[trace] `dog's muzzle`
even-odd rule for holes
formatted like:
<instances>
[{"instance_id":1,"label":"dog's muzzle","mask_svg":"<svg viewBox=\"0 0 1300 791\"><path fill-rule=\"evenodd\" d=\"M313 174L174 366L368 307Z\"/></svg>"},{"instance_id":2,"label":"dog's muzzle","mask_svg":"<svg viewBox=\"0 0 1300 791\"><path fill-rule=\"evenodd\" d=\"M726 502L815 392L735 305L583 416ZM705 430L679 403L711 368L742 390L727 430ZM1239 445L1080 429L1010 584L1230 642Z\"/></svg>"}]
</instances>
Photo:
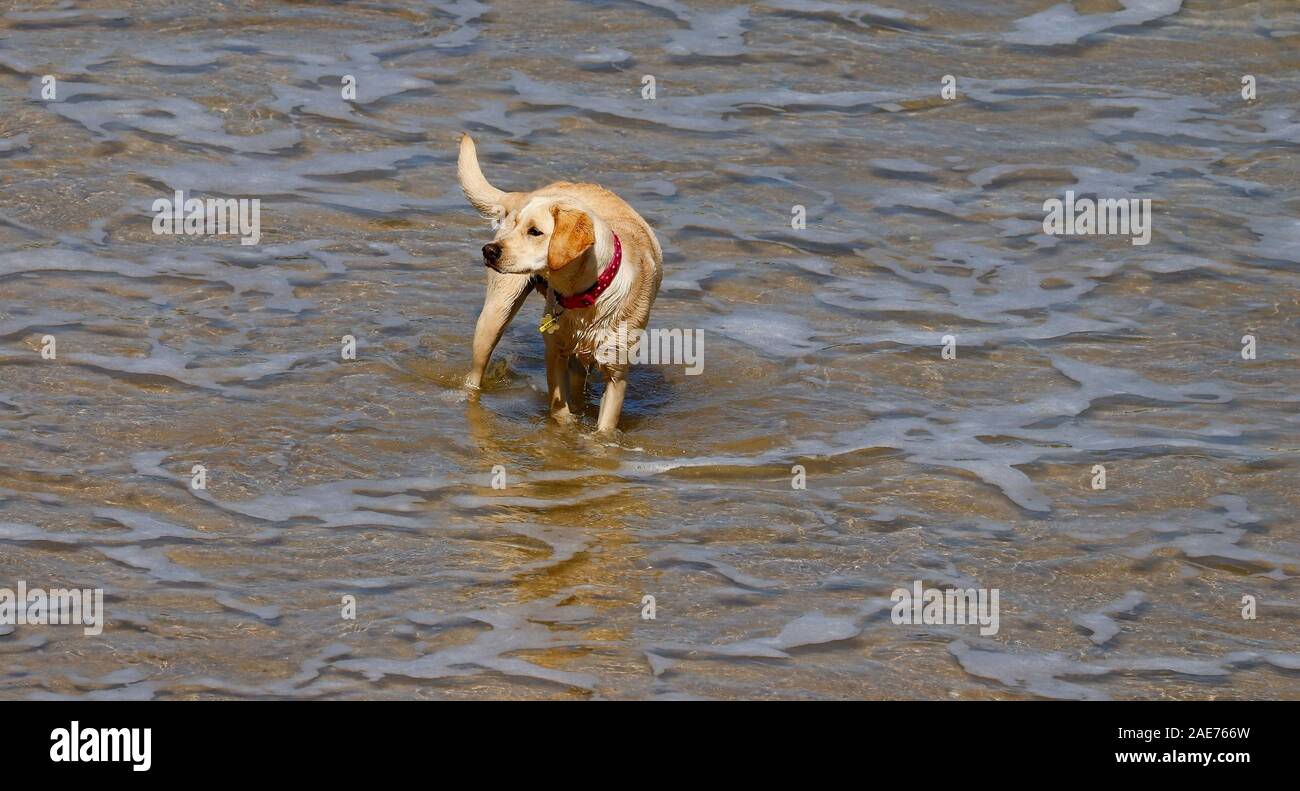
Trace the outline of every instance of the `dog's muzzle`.
<instances>
[{"instance_id":1,"label":"dog's muzzle","mask_svg":"<svg viewBox=\"0 0 1300 791\"><path fill-rule=\"evenodd\" d=\"M482 251L485 265L495 270L499 271L498 264L501 256L502 250L501 246L496 243L490 243L483 246Z\"/></svg>"}]
</instances>

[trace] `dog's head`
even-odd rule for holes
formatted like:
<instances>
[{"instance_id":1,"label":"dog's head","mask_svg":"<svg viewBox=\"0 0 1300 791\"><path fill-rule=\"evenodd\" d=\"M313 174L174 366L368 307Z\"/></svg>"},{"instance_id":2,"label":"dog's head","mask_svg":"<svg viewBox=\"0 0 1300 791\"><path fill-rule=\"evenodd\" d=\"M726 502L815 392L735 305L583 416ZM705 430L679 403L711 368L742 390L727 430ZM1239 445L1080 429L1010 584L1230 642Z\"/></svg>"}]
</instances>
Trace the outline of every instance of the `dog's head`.
<instances>
[{"instance_id":1,"label":"dog's head","mask_svg":"<svg viewBox=\"0 0 1300 791\"><path fill-rule=\"evenodd\" d=\"M553 198L534 198L517 210L509 212L503 217L493 242L483 247L484 264L501 273L534 275L557 271L584 257L595 243L595 227L590 213L580 206Z\"/></svg>"},{"instance_id":2,"label":"dog's head","mask_svg":"<svg viewBox=\"0 0 1300 791\"><path fill-rule=\"evenodd\" d=\"M484 177L478 164L476 148L471 137L467 133L461 137L458 161L458 176L467 199L485 217L500 221L494 241L483 247L484 265L503 273L534 275L558 271L583 258L595 243L596 229L592 215L584 208L555 197L534 196L530 199L526 193L504 192L494 187Z\"/></svg>"}]
</instances>

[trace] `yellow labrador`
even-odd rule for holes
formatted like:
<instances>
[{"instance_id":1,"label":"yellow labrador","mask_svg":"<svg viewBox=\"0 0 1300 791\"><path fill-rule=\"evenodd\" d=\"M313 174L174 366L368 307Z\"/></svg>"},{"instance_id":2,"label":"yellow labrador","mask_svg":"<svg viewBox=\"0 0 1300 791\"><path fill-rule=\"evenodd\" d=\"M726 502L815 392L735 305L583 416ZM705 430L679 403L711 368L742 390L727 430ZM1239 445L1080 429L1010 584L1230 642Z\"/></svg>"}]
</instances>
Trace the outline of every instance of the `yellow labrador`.
<instances>
[{"instance_id":1,"label":"yellow labrador","mask_svg":"<svg viewBox=\"0 0 1300 791\"><path fill-rule=\"evenodd\" d=\"M493 349L528 294L535 289L545 294L547 302L542 324L551 415L562 422L571 419L570 360L575 359L585 369L595 363L607 384L599 408L598 431L607 432L617 427L626 391L630 348L645 328L662 279L662 251L652 229L639 214L615 194L595 184L556 182L531 192L504 192L490 185L481 172L473 139L467 134L461 138L458 165L459 181L468 200L483 216L500 221L493 241L481 248L488 275L485 302L478 319L473 342L473 367L465 383L472 388L479 387Z\"/></svg>"}]
</instances>

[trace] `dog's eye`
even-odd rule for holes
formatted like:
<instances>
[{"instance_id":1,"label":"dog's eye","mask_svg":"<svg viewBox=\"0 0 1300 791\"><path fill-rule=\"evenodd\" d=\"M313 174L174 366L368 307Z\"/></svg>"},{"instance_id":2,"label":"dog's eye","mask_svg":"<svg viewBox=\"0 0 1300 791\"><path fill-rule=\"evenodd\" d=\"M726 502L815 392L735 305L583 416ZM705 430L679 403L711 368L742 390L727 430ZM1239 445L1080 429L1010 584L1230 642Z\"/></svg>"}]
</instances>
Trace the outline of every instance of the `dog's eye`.
<instances>
[{"instance_id":1,"label":"dog's eye","mask_svg":"<svg viewBox=\"0 0 1300 791\"><path fill-rule=\"evenodd\" d=\"M529 228L527 233L531 236L539 236L544 234L537 227L533 226Z\"/></svg>"}]
</instances>

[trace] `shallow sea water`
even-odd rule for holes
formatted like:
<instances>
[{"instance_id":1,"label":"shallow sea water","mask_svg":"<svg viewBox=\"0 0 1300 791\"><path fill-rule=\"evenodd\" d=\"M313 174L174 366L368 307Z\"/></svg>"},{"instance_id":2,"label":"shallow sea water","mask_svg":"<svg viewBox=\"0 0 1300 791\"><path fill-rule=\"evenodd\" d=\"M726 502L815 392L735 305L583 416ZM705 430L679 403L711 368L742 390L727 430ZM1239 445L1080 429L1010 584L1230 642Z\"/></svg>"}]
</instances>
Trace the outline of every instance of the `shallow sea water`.
<instances>
[{"instance_id":1,"label":"shallow sea water","mask_svg":"<svg viewBox=\"0 0 1300 791\"><path fill-rule=\"evenodd\" d=\"M1300 9L1283 0L1040 0L900 2L260 2L16 3L0 13L0 587L103 587L109 624L98 637L71 626L0 626L0 698L1300 698L1297 286L1300 263ZM635 370L618 437L593 437L595 400L577 431L546 419L539 299L531 298L499 347L480 397L461 389L484 276L476 253L492 232L467 206L454 179L459 131L473 132L488 179L506 190L560 179L598 181L622 195L657 229L666 269L651 325L705 331L705 373L652 365ZM262 242L153 235L151 203L174 192L262 199ZM1153 241L1044 235L1042 202L1065 193L1153 199ZM1000 629L892 623L889 594L914 583L1000 590ZM358 360L340 360L340 337L358 338ZM357 101L340 100L342 75L357 77ZM58 76L56 101L40 100L44 74ZM188 486L194 464L208 468L207 490ZM1257 336L1257 360L1240 357L1244 334ZM941 359L942 336L957 336L957 359ZM940 98L944 74L956 76L958 99ZM1257 99L1241 99L1243 74L1257 77ZM42 336L56 336L57 360L41 359ZM342 596L356 597L357 618L340 618ZM807 229L791 228L792 206L806 207ZM1258 598L1258 619L1241 617L1245 595ZM1107 467L1107 489L1091 488L1095 464ZM791 488L792 466L806 468L807 489ZM642 76L655 76L657 98L642 99ZM507 489L492 488L493 466L506 468Z\"/></svg>"}]
</instances>

